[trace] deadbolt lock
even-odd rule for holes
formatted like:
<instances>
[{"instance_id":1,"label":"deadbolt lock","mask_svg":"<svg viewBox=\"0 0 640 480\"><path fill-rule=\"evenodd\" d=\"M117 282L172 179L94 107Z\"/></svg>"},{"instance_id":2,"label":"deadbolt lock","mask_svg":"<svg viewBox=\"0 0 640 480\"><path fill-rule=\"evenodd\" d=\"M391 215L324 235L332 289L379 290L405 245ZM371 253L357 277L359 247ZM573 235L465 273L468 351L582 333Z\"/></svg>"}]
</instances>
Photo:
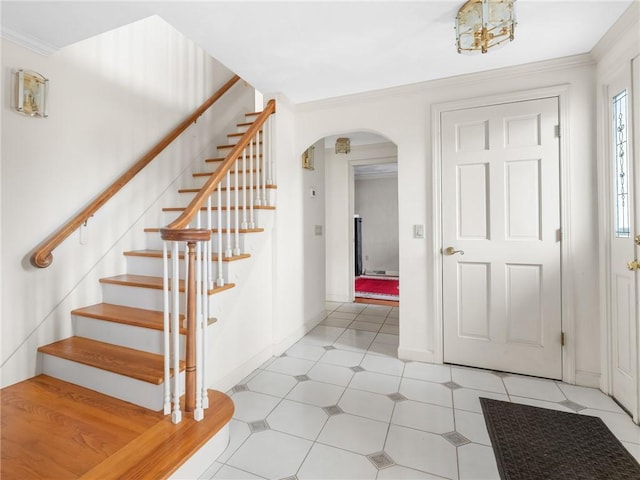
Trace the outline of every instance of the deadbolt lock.
<instances>
[{"instance_id":1,"label":"deadbolt lock","mask_svg":"<svg viewBox=\"0 0 640 480\"><path fill-rule=\"evenodd\" d=\"M631 271L635 271L639 269L640 267L640 263L636 260L634 260L627 263L627 269Z\"/></svg>"}]
</instances>

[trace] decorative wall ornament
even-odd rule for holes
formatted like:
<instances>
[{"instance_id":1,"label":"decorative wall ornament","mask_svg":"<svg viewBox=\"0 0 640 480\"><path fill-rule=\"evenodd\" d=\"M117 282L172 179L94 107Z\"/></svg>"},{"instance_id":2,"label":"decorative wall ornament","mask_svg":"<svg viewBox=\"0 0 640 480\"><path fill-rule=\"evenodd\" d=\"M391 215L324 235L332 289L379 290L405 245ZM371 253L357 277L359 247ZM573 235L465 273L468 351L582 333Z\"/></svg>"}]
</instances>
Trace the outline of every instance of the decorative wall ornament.
<instances>
[{"instance_id":1,"label":"decorative wall ornament","mask_svg":"<svg viewBox=\"0 0 640 480\"><path fill-rule=\"evenodd\" d=\"M303 152L302 157L302 164L303 168L310 170L314 170L314 153L315 147L311 146Z\"/></svg>"},{"instance_id":2,"label":"decorative wall ornament","mask_svg":"<svg viewBox=\"0 0 640 480\"><path fill-rule=\"evenodd\" d=\"M342 137L336 139L335 150L335 154L341 153L346 154L350 153L350 139L348 138Z\"/></svg>"},{"instance_id":3,"label":"decorative wall ornament","mask_svg":"<svg viewBox=\"0 0 640 480\"><path fill-rule=\"evenodd\" d=\"M40 74L36 72L21 69L16 72L16 94L15 98L17 111L29 116L49 117L47 109L49 80Z\"/></svg>"},{"instance_id":4,"label":"decorative wall ornament","mask_svg":"<svg viewBox=\"0 0 640 480\"><path fill-rule=\"evenodd\" d=\"M455 21L456 35L456 44L458 53L464 53L471 54L480 52L484 54L491 48L501 45L514 39L514 30L516 25L514 7L514 0L469 0L459 10Z\"/></svg>"}]
</instances>

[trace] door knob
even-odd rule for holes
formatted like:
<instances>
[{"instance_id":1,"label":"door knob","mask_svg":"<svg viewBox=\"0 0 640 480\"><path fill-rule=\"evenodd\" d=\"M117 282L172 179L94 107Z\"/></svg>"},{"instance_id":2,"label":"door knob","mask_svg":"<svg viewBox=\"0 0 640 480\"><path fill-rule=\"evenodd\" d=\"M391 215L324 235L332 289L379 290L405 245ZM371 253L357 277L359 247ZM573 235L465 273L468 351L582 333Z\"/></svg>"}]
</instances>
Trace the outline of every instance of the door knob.
<instances>
[{"instance_id":1,"label":"door knob","mask_svg":"<svg viewBox=\"0 0 640 480\"><path fill-rule=\"evenodd\" d=\"M462 255L464 255L464 251L462 250L455 250L455 248L450 246L445 249L444 252L447 255L453 255L457 253L459 253Z\"/></svg>"},{"instance_id":2,"label":"door knob","mask_svg":"<svg viewBox=\"0 0 640 480\"><path fill-rule=\"evenodd\" d=\"M640 263L636 260L634 260L627 263L627 269L631 271L635 271L639 269L640 267Z\"/></svg>"}]
</instances>

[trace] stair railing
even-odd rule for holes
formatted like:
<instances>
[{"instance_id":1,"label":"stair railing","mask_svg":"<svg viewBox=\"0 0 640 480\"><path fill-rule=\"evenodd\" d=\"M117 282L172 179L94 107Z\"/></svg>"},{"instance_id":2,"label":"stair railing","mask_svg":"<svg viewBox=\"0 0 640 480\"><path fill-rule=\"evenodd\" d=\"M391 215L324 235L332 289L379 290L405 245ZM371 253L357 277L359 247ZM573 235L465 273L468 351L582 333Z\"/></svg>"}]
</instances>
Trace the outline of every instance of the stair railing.
<instances>
[{"instance_id":1,"label":"stair railing","mask_svg":"<svg viewBox=\"0 0 640 480\"><path fill-rule=\"evenodd\" d=\"M163 138L155 146L109 186L81 211L48 237L35 248L30 258L31 264L36 267L47 268L53 261L53 250L59 246L64 240L81 226L91 217L119 191L183 132L203 114L239 80L239 76L235 75L209 98L193 113Z\"/></svg>"},{"instance_id":2,"label":"stair railing","mask_svg":"<svg viewBox=\"0 0 640 480\"><path fill-rule=\"evenodd\" d=\"M178 319L181 313L186 313L187 336L185 354L185 412L192 412L194 419L201 420L208 405L206 382L206 333L209 320L209 294L218 289L229 288L223 269L223 258L243 253L239 234L255 227L255 210L272 208L273 199L266 190L273 186L274 172L272 145L273 136L272 115L276 110L275 100L270 100L264 110L260 113L177 219L162 229L164 274L165 372L164 413L172 415L172 421L177 424L182 418L180 399L182 393L179 373L180 348ZM182 254L185 259L183 271L178 260ZM186 279L182 284L179 279L180 275Z\"/></svg>"}]
</instances>

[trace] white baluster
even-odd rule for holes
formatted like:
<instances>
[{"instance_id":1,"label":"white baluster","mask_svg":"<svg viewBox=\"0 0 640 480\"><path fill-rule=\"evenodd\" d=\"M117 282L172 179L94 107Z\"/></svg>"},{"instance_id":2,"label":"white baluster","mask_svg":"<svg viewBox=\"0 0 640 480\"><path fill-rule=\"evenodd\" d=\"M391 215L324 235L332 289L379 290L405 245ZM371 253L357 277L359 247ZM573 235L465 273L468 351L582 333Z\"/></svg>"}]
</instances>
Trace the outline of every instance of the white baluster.
<instances>
[{"instance_id":1,"label":"white baluster","mask_svg":"<svg viewBox=\"0 0 640 480\"><path fill-rule=\"evenodd\" d=\"M257 131L255 138L255 173L252 173L255 179L255 186L256 186L254 194L255 198L254 202L256 206L261 206L260 190L261 192L261 183L260 170L261 172L260 163L260 150L261 152L260 143L260 131Z\"/></svg>"},{"instance_id":2,"label":"white baluster","mask_svg":"<svg viewBox=\"0 0 640 480\"><path fill-rule=\"evenodd\" d=\"M214 282L213 276L214 272L213 258L212 257L214 236L212 235L209 241L209 256L207 257L207 261L209 264L207 280L207 288L213 288ZM212 207L212 196L210 195L207 199L207 229L213 233Z\"/></svg>"},{"instance_id":3,"label":"white baluster","mask_svg":"<svg viewBox=\"0 0 640 480\"><path fill-rule=\"evenodd\" d=\"M226 176L226 228L227 226L226 244L225 257L232 257L231 229L231 200L230 202L231 194L231 174L229 170Z\"/></svg>"},{"instance_id":4,"label":"white baluster","mask_svg":"<svg viewBox=\"0 0 640 480\"><path fill-rule=\"evenodd\" d=\"M268 150L267 148L268 156L267 162L268 164L268 176L267 183L270 185L274 185L274 177L272 157L272 147L273 143L272 138L272 129L273 131L272 122L272 115L270 115L266 123L268 131Z\"/></svg>"},{"instance_id":5,"label":"white baluster","mask_svg":"<svg viewBox=\"0 0 640 480\"><path fill-rule=\"evenodd\" d=\"M254 177L253 173L254 157L253 138L249 144L249 189L248 193L249 203L249 229L255 229L254 214L253 208L254 206L253 183Z\"/></svg>"},{"instance_id":6,"label":"white baluster","mask_svg":"<svg viewBox=\"0 0 640 480\"><path fill-rule=\"evenodd\" d=\"M238 169L240 162L237 158L234 164L234 166L236 173L234 176L234 204L235 208L234 213L234 223L235 227L234 242L233 255L235 256L240 255L239 238L239 228L240 230L239 215L240 208L239 199L239 182L238 175L239 177Z\"/></svg>"},{"instance_id":7,"label":"white baluster","mask_svg":"<svg viewBox=\"0 0 640 480\"><path fill-rule=\"evenodd\" d=\"M266 124L263 124L262 133L262 149L261 165L262 167L258 174L262 177L262 194L261 203L264 207L268 205L267 200L267 153L266 155L267 142L265 134L266 130Z\"/></svg>"},{"instance_id":8,"label":"white baluster","mask_svg":"<svg viewBox=\"0 0 640 480\"><path fill-rule=\"evenodd\" d=\"M216 285L220 287L224 286L225 282L223 276L223 266L222 262L223 256L223 245L222 238L223 240L222 217L222 209L221 192L220 188L217 188L217 216L216 214L217 222L217 242L218 246L217 251L217 262L218 270L217 274Z\"/></svg>"},{"instance_id":9,"label":"white baluster","mask_svg":"<svg viewBox=\"0 0 640 480\"><path fill-rule=\"evenodd\" d=\"M195 319L192 320L196 322L195 328L196 370L195 399L194 420L199 421L204 418L204 414L202 404L202 384L203 386L202 369L203 364L202 355L202 303L203 293L202 288L203 284L202 277L203 249L202 242L197 242L196 247L196 294Z\"/></svg>"},{"instance_id":10,"label":"white baluster","mask_svg":"<svg viewBox=\"0 0 640 480\"><path fill-rule=\"evenodd\" d=\"M171 330L173 349L172 347L173 370L173 403L172 422L176 424L182 421L182 413L180 409L180 374L179 363L180 359L179 340L179 328L180 330L179 319L180 315L179 308L179 249L178 242L173 242L172 255L171 289L173 294L172 315L172 325Z\"/></svg>"},{"instance_id":11,"label":"white baluster","mask_svg":"<svg viewBox=\"0 0 640 480\"><path fill-rule=\"evenodd\" d=\"M243 177L242 186L242 220L241 229L248 229L247 214L247 204L248 206L247 197L247 179L246 175L247 161L247 151L246 146L243 150L242 159L242 179Z\"/></svg>"},{"instance_id":12,"label":"white baluster","mask_svg":"<svg viewBox=\"0 0 640 480\"><path fill-rule=\"evenodd\" d=\"M167 242L163 240L163 327L164 373L164 414L167 415L171 413L171 388L170 365L170 312L169 307L170 303L169 282L169 277L168 273L169 265L167 247Z\"/></svg>"}]
</instances>

